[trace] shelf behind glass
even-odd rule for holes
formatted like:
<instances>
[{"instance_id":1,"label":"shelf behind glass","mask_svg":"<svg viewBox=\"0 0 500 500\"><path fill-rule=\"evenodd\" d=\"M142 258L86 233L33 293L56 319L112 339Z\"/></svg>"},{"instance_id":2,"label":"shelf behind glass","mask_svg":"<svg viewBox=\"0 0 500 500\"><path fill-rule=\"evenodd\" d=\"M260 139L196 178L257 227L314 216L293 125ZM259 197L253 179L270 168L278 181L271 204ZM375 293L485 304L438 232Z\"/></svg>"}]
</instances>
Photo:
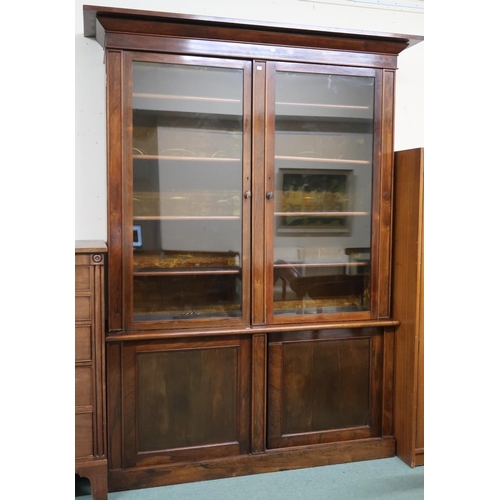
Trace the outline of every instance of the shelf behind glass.
<instances>
[{"instance_id":1,"label":"shelf behind glass","mask_svg":"<svg viewBox=\"0 0 500 500\"><path fill-rule=\"evenodd\" d=\"M335 217L358 216L366 216L370 215L370 212L345 212L341 211L337 212L319 211L303 212L299 212L285 211L283 212L275 212L274 215L277 216L282 216L305 217Z\"/></svg>"},{"instance_id":2,"label":"shelf behind glass","mask_svg":"<svg viewBox=\"0 0 500 500\"><path fill-rule=\"evenodd\" d=\"M348 164L367 165L371 165L372 162L369 160L361 160L345 158L322 158L314 157L292 156L276 156L275 159L278 160L282 160L298 162L329 163Z\"/></svg>"},{"instance_id":3,"label":"shelf behind glass","mask_svg":"<svg viewBox=\"0 0 500 500\"><path fill-rule=\"evenodd\" d=\"M233 162L238 164L241 163L241 158L236 158L215 156L207 157L199 156L201 157L189 156L179 156L157 155L144 154L140 152L141 151L134 147L134 153L140 153L132 155L134 160L147 160L166 161L175 162L173 161L190 162L212 162L216 164L226 162Z\"/></svg>"},{"instance_id":4,"label":"shelf behind glass","mask_svg":"<svg viewBox=\"0 0 500 500\"><path fill-rule=\"evenodd\" d=\"M134 275L134 320L139 321L153 321L175 319L197 319L208 318L241 317L241 277L239 273L225 274L178 274Z\"/></svg>"}]
</instances>

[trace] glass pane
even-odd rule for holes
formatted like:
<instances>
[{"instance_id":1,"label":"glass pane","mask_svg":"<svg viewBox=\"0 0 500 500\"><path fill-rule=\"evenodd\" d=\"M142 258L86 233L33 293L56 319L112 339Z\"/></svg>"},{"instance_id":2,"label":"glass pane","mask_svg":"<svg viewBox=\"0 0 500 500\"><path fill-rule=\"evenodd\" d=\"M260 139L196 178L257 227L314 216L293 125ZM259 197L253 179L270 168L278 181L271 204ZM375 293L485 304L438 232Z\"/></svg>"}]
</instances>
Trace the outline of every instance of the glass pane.
<instances>
[{"instance_id":1,"label":"glass pane","mask_svg":"<svg viewBox=\"0 0 500 500\"><path fill-rule=\"evenodd\" d=\"M138 321L219 317L241 317L241 282L242 124L243 71L238 69L135 62L133 68L133 129L134 319Z\"/></svg>"},{"instance_id":2,"label":"glass pane","mask_svg":"<svg viewBox=\"0 0 500 500\"><path fill-rule=\"evenodd\" d=\"M370 310L370 265L374 78L285 72L278 72L276 76L275 169L274 315L333 313Z\"/></svg>"}]
</instances>

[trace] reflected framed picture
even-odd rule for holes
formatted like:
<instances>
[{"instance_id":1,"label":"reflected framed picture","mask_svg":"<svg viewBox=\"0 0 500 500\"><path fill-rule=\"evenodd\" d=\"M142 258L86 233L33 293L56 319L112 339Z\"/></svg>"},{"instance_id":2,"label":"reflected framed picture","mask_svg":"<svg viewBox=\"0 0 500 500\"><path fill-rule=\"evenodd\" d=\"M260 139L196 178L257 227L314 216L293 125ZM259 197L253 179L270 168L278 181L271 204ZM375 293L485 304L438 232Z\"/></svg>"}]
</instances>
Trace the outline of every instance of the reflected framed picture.
<instances>
[{"instance_id":1,"label":"reflected framed picture","mask_svg":"<svg viewBox=\"0 0 500 500\"><path fill-rule=\"evenodd\" d=\"M278 234L313 234L324 233L349 234L351 230L351 217L342 214L350 211L351 199L352 170L300 169L287 168L278 170L278 184L276 192L276 202L277 230Z\"/></svg>"}]
</instances>

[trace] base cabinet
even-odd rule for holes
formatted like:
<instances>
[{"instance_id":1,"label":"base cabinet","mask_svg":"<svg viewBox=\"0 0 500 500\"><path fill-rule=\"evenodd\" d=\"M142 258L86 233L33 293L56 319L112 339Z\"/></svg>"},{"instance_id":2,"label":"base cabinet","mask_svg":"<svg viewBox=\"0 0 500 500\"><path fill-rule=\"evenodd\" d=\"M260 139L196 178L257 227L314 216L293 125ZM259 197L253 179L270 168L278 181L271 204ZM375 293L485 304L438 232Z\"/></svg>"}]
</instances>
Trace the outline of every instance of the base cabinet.
<instances>
[{"instance_id":1,"label":"base cabinet","mask_svg":"<svg viewBox=\"0 0 500 500\"><path fill-rule=\"evenodd\" d=\"M109 487L114 491L346 462L394 456L394 439L392 435L392 387L383 381L391 380L394 337L393 326L384 327L344 328L324 330L307 330L190 338L108 342L109 469Z\"/></svg>"},{"instance_id":2,"label":"base cabinet","mask_svg":"<svg viewBox=\"0 0 500 500\"><path fill-rule=\"evenodd\" d=\"M75 473L90 480L93 500L107 500L107 479L105 386L104 333L104 266L107 247L103 241L76 241L75 248Z\"/></svg>"}]
</instances>

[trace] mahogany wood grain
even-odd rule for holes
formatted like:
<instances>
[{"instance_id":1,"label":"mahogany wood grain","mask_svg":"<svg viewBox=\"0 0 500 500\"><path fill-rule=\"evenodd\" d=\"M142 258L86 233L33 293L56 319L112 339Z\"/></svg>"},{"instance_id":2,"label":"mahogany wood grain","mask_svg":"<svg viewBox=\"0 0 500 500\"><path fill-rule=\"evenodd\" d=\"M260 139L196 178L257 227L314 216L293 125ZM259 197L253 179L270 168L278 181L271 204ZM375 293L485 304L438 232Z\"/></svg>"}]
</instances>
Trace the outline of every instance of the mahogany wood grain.
<instances>
[{"instance_id":1,"label":"mahogany wood grain","mask_svg":"<svg viewBox=\"0 0 500 500\"><path fill-rule=\"evenodd\" d=\"M335 329L351 328L355 329L367 327L389 327L399 325L399 322L391 319L384 320L350 321L329 322L321 323L280 325L258 326L247 328L238 328L228 329L224 328L167 330L157 331L141 330L119 334L107 333L106 341L110 343L130 341L153 340L157 340L169 338L190 338L203 337L208 335L213 336L222 336L243 335L263 333L281 332L300 331L305 329L310 330Z\"/></svg>"},{"instance_id":2,"label":"mahogany wood grain","mask_svg":"<svg viewBox=\"0 0 500 500\"><path fill-rule=\"evenodd\" d=\"M363 439L380 435L382 398L383 350L383 336L380 330L370 329L308 331L271 334L269 346L268 431L268 448L306 445L343 440Z\"/></svg>"},{"instance_id":3,"label":"mahogany wood grain","mask_svg":"<svg viewBox=\"0 0 500 500\"><path fill-rule=\"evenodd\" d=\"M252 304L251 299L253 291L253 287L252 272L254 268L252 264L252 244L252 229L253 225L252 214L252 200L251 195L253 187L252 169L253 163L254 146L253 137L253 91L252 87L253 77L253 68L251 63L243 61L243 112L242 121L243 125L242 178L242 253L241 268L242 276L241 281L242 285L242 321L248 327L252 321ZM245 195L250 191L250 199Z\"/></svg>"},{"instance_id":4,"label":"mahogany wood grain","mask_svg":"<svg viewBox=\"0 0 500 500\"><path fill-rule=\"evenodd\" d=\"M153 465L235 455L249 452L250 408L251 397L250 392L250 358L251 346L249 337L227 337L223 339L204 340L200 339L137 343L128 343L123 347L122 376L124 390L123 413L123 445L126 467Z\"/></svg>"},{"instance_id":5,"label":"mahogany wood grain","mask_svg":"<svg viewBox=\"0 0 500 500\"><path fill-rule=\"evenodd\" d=\"M384 330L384 348L383 371L382 389L383 393L382 400L382 436L392 436L393 434L394 397L394 357L395 327L386 327Z\"/></svg>"},{"instance_id":6,"label":"mahogany wood grain","mask_svg":"<svg viewBox=\"0 0 500 500\"><path fill-rule=\"evenodd\" d=\"M370 312L372 318L379 318L378 306L379 302L379 279L380 233L380 186L382 174L382 154L381 154L384 136L383 129L383 121L381 117L383 112L383 98L384 82L382 70L377 70L375 81L373 108L374 107L373 141L372 190L372 205L371 226L370 257L371 261L370 274L371 287L370 294Z\"/></svg>"},{"instance_id":7,"label":"mahogany wood grain","mask_svg":"<svg viewBox=\"0 0 500 500\"><path fill-rule=\"evenodd\" d=\"M79 462L82 459L92 459L94 454L93 445L93 440L88 437L92 436L94 431L93 420L93 414L91 406L90 408L79 408L80 412L75 415L75 456L79 457Z\"/></svg>"},{"instance_id":8,"label":"mahogany wood grain","mask_svg":"<svg viewBox=\"0 0 500 500\"><path fill-rule=\"evenodd\" d=\"M355 44L363 41L364 45L358 46L356 50L361 52L369 50L369 43L376 42L381 46L385 43L397 46L397 53L412 45L421 41L424 37L413 35L406 35L355 30L340 30L328 27L314 27L303 25L278 23L215 17L188 15L176 13L170 13L132 9L127 9L90 5L83 5L84 25L84 36L91 37L96 37L96 19L107 19L107 22L112 22L116 18L124 20L131 19L142 21L142 33L154 33L154 29L149 25L160 26L160 22L172 22L176 25L185 26L193 25L200 28L210 29L210 27L232 29L244 32L249 30L256 33L257 38L267 34L280 34L284 37L304 37L304 35L311 35L310 42L315 46L321 45L316 39L321 40L322 35L328 39L337 38L347 44L351 42ZM301 45L295 41L291 45ZM140 23L135 22L140 27Z\"/></svg>"},{"instance_id":9,"label":"mahogany wood grain","mask_svg":"<svg viewBox=\"0 0 500 500\"><path fill-rule=\"evenodd\" d=\"M267 370L267 334L256 334L252 336L252 405L251 444L251 453L265 453L266 445L266 426L265 426L267 410L266 404Z\"/></svg>"},{"instance_id":10,"label":"mahogany wood grain","mask_svg":"<svg viewBox=\"0 0 500 500\"><path fill-rule=\"evenodd\" d=\"M393 308L393 316L401 321L395 335L395 388L394 433L396 440L396 453L405 462L412 467L423 463L423 336L424 332L423 311L423 230L424 163L422 147L410 150L398 151L395 155L395 214Z\"/></svg>"},{"instance_id":11,"label":"mahogany wood grain","mask_svg":"<svg viewBox=\"0 0 500 500\"><path fill-rule=\"evenodd\" d=\"M343 66L381 68L396 68L396 56L373 53L355 53L347 51L327 51L323 49L311 49L262 45L231 42L198 40L194 39L152 37L145 35L133 35L117 33L107 33L105 47L112 50L121 49L133 51L164 52L183 53L193 55L214 56L232 58L251 58L264 61L269 60L294 61L299 60L322 64L334 64Z\"/></svg>"},{"instance_id":12,"label":"mahogany wood grain","mask_svg":"<svg viewBox=\"0 0 500 500\"><path fill-rule=\"evenodd\" d=\"M122 343L107 343L106 348L106 356L107 376L106 380L107 388L108 442L108 462L110 470L122 467L122 427L123 418L122 413L122 399L123 395L121 379L122 363Z\"/></svg>"},{"instance_id":13,"label":"mahogany wood grain","mask_svg":"<svg viewBox=\"0 0 500 500\"><path fill-rule=\"evenodd\" d=\"M390 314L391 272L392 228L393 173L394 123L394 86L395 72L390 70L383 70L382 106L382 140L380 149L381 153L381 174L379 192L377 197L380 205L378 255L379 263L378 268L379 272L377 289L378 293L378 318L388 318Z\"/></svg>"},{"instance_id":14,"label":"mahogany wood grain","mask_svg":"<svg viewBox=\"0 0 500 500\"><path fill-rule=\"evenodd\" d=\"M108 206L108 256L109 260L107 286L108 292L108 306L107 311L108 331L119 331L124 328L123 315L123 279L122 256L123 252L122 243L123 222L122 191L123 180L122 167L124 161L122 140L124 119L123 115L121 86L122 82L122 51L107 51L106 56L106 70L107 74L106 87L107 119L107 172Z\"/></svg>"},{"instance_id":15,"label":"mahogany wood grain","mask_svg":"<svg viewBox=\"0 0 500 500\"><path fill-rule=\"evenodd\" d=\"M252 237L252 325L264 325L266 318L266 299L265 236L265 216L264 211L265 189L262 179L265 174L266 131L268 126L265 95L267 67L266 62L256 61L253 65L253 92L254 96L253 101L252 144L252 222L253 226Z\"/></svg>"},{"instance_id":16,"label":"mahogany wood grain","mask_svg":"<svg viewBox=\"0 0 500 500\"><path fill-rule=\"evenodd\" d=\"M274 193L275 188L274 183L275 159L275 134L276 130L275 115L275 111L276 99L275 94L276 62L267 62L266 69L267 67L265 94L265 100L266 104L265 111L265 120L266 124L265 131L265 163L262 177L260 181L263 187L262 200L262 204L264 216L264 224L263 231L265 235L264 248L265 282L265 321L268 325L273 323L274 306L273 301L274 271L274 239L275 235L274 206L274 199L266 199L266 193Z\"/></svg>"},{"instance_id":17,"label":"mahogany wood grain","mask_svg":"<svg viewBox=\"0 0 500 500\"><path fill-rule=\"evenodd\" d=\"M92 357L92 331L90 325L86 325L82 326L75 326L75 362L84 361L91 361Z\"/></svg>"},{"instance_id":18,"label":"mahogany wood grain","mask_svg":"<svg viewBox=\"0 0 500 500\"><path fill-rule=\"evenodd\" d=\"M106 338L107 342L118 342L144 340L156 340L170 338L190 338L203 337L208 335L215 336L222 336L243 335L263 333L286 332L308 330L319 330L342 329L348 328L359 329L367 327L386 327L397 326L400 322L390 319L383 320L351 321L327 322L321 323L317 322L304 325L304 324L253 326L249 328L237 328L227 329L223 328L170 330L152 331L144 331L128 332L121 334L108 334Z\"/></svg>"}]
</instances>

